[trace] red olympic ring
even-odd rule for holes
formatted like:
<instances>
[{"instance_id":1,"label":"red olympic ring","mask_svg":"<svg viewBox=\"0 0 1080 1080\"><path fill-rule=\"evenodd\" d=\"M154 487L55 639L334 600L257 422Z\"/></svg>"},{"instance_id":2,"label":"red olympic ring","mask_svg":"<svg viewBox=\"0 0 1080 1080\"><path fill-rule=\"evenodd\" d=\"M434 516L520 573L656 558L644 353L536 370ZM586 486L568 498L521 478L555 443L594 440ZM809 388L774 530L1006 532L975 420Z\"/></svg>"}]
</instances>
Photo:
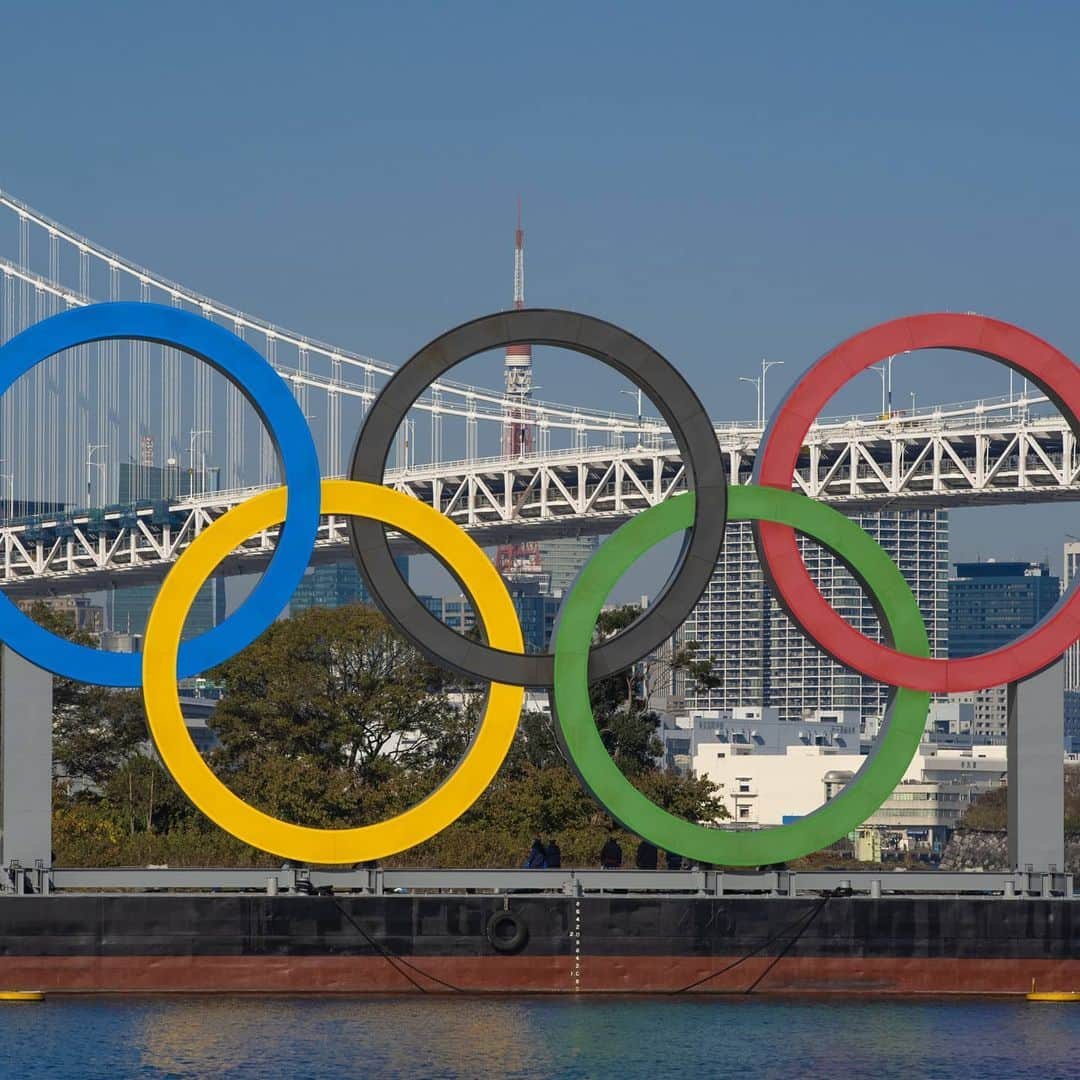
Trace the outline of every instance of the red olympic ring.
<instances>
[{"instance_id":1,"label":"red olympic ring","mask_svg":"<svg viewBox=\"0 0 1080 1080\"><path fill-rule=\"evenodd\" d=\"M1080 368L1050 344L1020 328L987 317L968 314L922 314L881 324L848 339L821 358L803 375L774 412L754 465L754 483L789 490L800 453L811 425L832 395L854 376L888 356L916 350L936 348L969 352L999 361L1030 379L1055 403L1080 439ZM759 556L775 595L794 622L837 661L873 679L894 686L939 693L969 692L1026 678L1057 660L1080 636L1080 591L1074 586L1041 622L1006 647L965 659L926 659L903 654L860 633L832 608L812 580L800 554L793 528L762 521L753 525Z\"/></svg>"}]
</instances>

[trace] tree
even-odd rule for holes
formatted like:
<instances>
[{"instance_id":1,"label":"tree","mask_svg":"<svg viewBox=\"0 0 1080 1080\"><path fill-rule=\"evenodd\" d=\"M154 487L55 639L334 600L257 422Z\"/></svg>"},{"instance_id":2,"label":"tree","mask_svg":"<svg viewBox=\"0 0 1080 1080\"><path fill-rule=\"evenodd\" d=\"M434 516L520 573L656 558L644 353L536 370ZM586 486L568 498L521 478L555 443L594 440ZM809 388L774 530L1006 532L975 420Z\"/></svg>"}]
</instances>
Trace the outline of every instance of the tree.
<instances>
[{"instance_id":1,"label":"tree","mask_svg":"<svg viewBox=\"0 0 1080 1080\"><path fill-rule=\"evenodd\" d=\"M555 722L549 713L525 711L520 717L518 733L508 757L520 767L528 765L538 769L561 766L565 764L563 755L555 730Z\"/></svg>"},{"instance_id":2,"label":"tree","mask_svg":"<svg viewBox=\"0 0 1080 1080\"><path fill-rule=\"evenodd\" d=\"M711 662L697 659L698 642L686 641L673 647L669 654L663 648L655 656L630 667L620 674L598 681L589 688L593 711L602 739L613 759L628 776L636 775L653 767L663 748L656 734L660 718L650 706L660 684L668 682L675 671L684 672L700 684L712 688L722 684L722 678L713 671ZM625 605L600 612L593 640L598 643L626 628L642 614L638 605Z\"/></svg>"},{"instance_id":3,"label":"tree","mask_svg":"<svg viewBox=\"0 0 1080 1080\"><path fill-rule=\"evenodd\" d=\"M56 676L53 681L54 844L60 854L60 863L87 858L99 864L109 864L123 837L173 828L182 820L189 821L196 816L185 797L152 753L141 695L136 691L114 690ZM96 636L77 629L73 621L44 603L33 604L27 614L46 630L81 645L97 647Z\"/></svg>"},{"instance_id":4,"label":"tree","mask_svg":"<svg viewBox=\"0 0 1080 1080\"><path fill-rule=\"evenodd\" d=\"M97 789L119 768L134 756L143 752L148 745L148 729L141 696L137 691L120 691L86 685L83 690L67 702L54 707L53 732L53 762L68 782L81 782Z\"/></svg>"},{"instance_id":5,"label":"tree","mask_svg":"<svg viewBox=\"0 0 1080 1080\"><path fill-rule=\"evenodd\" d=\"M93 792L124 762L144 749L148 740L148 731L140 693L136 691L115 690L57 676L53 681L53 762L63 782L68 787L89 787ZM95 635L76 629L73 621L44 603L35 603L29 610L30 617L46 630L75 643L96 648Z\"/></svg>"},{"instance_id":6,"label":"tree","mask_svg":"<svg viewBox=\"0 0 1080 1080\"><path fill-rule=\"evenodd\" d=\"M358 606L335 610L313 610L271 627L255 644L211 673L227 687L212 723L222 745L209 755L210 764L237 795L279 818L323 828L370 823L397 814L421 801L461 759L476 727L483 698L478 688L442 677L396 637L378 612ZM149 748L140 703L134 695L70 685L57 712L57 745L67 771L84 782L65 785L56 802L56 844L60 863L99 865L161 862L173 865L271 865L274 859L230 837L194 809ZM584 789L563 756L550 715L524 713L510 751L493 783L458 821L424 844L392 859L397 864L457 866L518 866L535 834L559 841L568 865L594 865L600 847L613 828L628 851L636 843ZM723 815L711 784L656 769L655 719L634 686L627 704L623 681L617 677L594 689L604 706L597 715L606 743L628 778L662 807L689 820L710 821Z\"/></svg>"},{"instance_id":7,"label":"tree","mask_svg":"<svg viewBox=\"0 0 1080 1080\"><path fill-rule=\"evenodd\" d=\"M195 809L157 757L138 752L122 762L108 775L102 787L100 805L120 829L131 835L142 833L165 833L181 827L204 827L210 824Z\"/></svg>"},{"instance_id":8,"label":"tree","mask_svg":"<svg viewBox=\"0 0 1080 1080\"><path fill-rule=\"evenodd\" d=\"M959 827L980 830L1003 831L1007 829L1008 811L1008 788L1003 784L985 791L972 801L960 821ZM1064 828L1066 833L1080 833L1080 766L1066 766L1064 770Z\"/></svg>"},{"instance_id":9,"label":"tree","mask_svg":"<svg viewBox=\"0 0 1080 1080\"><path fill-rule=\"evenodd\" d=\"M706 689L717 689L723 686L724 680L722 674L718 673L712 661L698 658L698 652L702 646L697 640L686 640L676 647L669 663L669 671L682 671L700 687Z\"/></svg>"},{"instance_id":10,"label":"tree","mask_svg":"<svg viewBox=\"0 0 1080 1080\"><path fill-rule=\"evenodd\" d=\"M249 791L261 807L307 823L359 823L384 806L386 794L378 789L399 779L403 772L415 774L433 786L459 757L471 735L474 717L436 691L436 674L415 649L400 640L379 612L361 604L332 609L312 609L272 625L253 645L220 666L212 675L226 685L226 694L216 710L212 726L222 743L211 759L240 794ZM283 786L283 761L292 782Z\"/></svg>"},{"instance_id":11,"label":"tree","mask_svg":"<svg viewBox=\"0 0 1080 1080\"><path fill-rule=\"evenodd\" d=\"M662 747L656 736L659 717L648 709L642 691L640 665L634 665L622 672L591 684L590 693L593 715L602 740L613 760L626 775L632 776L654 766ZM598 643L612 636L631 624L642 612L634 604L601 611L594 633L594 643Z\"/></svg>"},{"instance_id":12,"label":"tree","mask_svg":"<svg viewBox=\"0 0 1080 1080\"><path fill-rule=\"evenodd\" d=\"M97 643L96 638L88 632L76 629L74 621L43 602L34 602L26 613L30 618L45 630L74 643L94 647ZM87 684L62 677L55 677L53 681L53 700L54 708L64 708L80 701Z\"/></svg>"},{"instance_id":13,"label":"tree","mask_svg":"<svg viewBox=\"0 0 1080 1080\"><path fill-rule=\"evenodd\" d=\"M547 740L547 718L537 714L524 717L509 755L491 785L459 820L424 844L393 858L395 864L426 866L520 866L534 836L558 842L565 866L596 866L601 845L613 833L627 852L632 852L639 839L620 827L605 809L597 803ZM706 779L689 778L653 767L634 775L630 781L661 807L687 820L709 822L727 816L721 803L716 797L716 786ZM538 746L546 746L544 764L534 764Z\"/></svg>"}]
</instances>

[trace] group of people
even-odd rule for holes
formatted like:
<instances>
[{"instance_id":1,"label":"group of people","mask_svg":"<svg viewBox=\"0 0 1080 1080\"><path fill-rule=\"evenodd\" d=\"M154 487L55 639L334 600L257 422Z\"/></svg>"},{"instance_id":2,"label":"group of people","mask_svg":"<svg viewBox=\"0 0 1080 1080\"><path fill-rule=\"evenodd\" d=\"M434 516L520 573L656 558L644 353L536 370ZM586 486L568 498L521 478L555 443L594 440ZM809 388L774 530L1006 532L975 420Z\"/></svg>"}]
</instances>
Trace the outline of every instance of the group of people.
<instances>
[{"instance_id":1,"label":"group of people","mask_svg":"<svg viewBox=\"0 0 1080 1080\"><path fill-rule=\"evenodd\" d=\"M545 844L538 836L533 842L523 867L529 869L556 868L561 867L561 851L554 838ZM622 849L615 836L611 834L603 845L599 858L601 867L605 869L620 869L623 861ZM635 863L637 869L648 870L657 870L659 863L659 852L655 845L646 840L641 840L636 850ZM673 852L666 852L666 867L670 870L683 869L683 857Z\"/></svg>"},{"instance_id":2,"label":"group of people","mask_svg":"<svg viewBox=\"0 0 1080 1080\"><path fill-rule=\"evenodd\" d=\"M644 839L638 843L635 856L635 867L641 870L657 870L659 865L659 851L655 845ZM623 856L622 849L613 834L607 840L600 851L600 863L603 869L618 869L622 867ZM683 857L675 852L666 852L666 867L670 870L683 870Z\"/></svg>"},{"instance_id":3,"label":"group of people","mask_svg":"<svg viewBox=\"0 0 1080 1080\"><path fill-rule=\"evenodd\" d=\"M529 869L556 868L561 867L561 851L557 843L554 839L545 844L538 836L534 840L523 867Z\"/></svg>"}]
</instances>

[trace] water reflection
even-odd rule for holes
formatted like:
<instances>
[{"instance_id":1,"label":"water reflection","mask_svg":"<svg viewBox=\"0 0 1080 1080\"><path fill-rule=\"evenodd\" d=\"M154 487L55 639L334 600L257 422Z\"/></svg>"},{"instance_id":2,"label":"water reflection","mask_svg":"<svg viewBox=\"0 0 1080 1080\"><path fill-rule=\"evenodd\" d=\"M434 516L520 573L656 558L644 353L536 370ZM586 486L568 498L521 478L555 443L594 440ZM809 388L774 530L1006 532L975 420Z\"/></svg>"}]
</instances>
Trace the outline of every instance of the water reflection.
<instances>
[{"instance_id":1,"label":"water reflection","mask_svg":"<svg viewBox=\"0 0 1080 1080\"><path fill-rule=\"evenodd\" d=\"M1055 1077L1076 1075L1075 1052L1080 1042L1080 1009L997 1000L952 999L907 1001L772 999L739 996L638 998L336 997L248 997L231 995L166 998L51 998L45 1005L0 1011L0 1040L7 1050L2 1075L91 1079L99 1077L432 1077L578 1078L615 1076L618 1080L686 1080L693 1076L812 1077L842 1074L848 1077Z\"/></svg>"},{"instance_id":2,"label":"water reflection","mask_svg":"<svg viewBox=\"0 0 1080 1080\"><path fill-rule=\"evenodd\" d=\"M266 1068L287 1061L292 1068L313 1076L331 1068L370 1075L527 1076L538 1062L549 1060L549 1040L529 1003L503 999L446 997L406 998L200 998L174 999L146 1011L139 1026L142 1065L172 1076L202 1076L244 1069L253 1053Z\"/></svg>"}]
</instances>

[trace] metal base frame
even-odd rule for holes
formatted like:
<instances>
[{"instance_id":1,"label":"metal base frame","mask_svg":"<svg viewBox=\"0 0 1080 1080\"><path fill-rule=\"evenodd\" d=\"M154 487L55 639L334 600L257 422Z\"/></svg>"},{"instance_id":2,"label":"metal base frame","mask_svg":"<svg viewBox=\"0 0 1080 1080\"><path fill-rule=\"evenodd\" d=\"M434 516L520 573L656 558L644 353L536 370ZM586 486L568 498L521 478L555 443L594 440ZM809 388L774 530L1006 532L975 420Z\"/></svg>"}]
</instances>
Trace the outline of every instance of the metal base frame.
<instances>
[{"instance_id":1,"label":"metal base frame","mask_svg":"<svg viewBox=\"0 0 1080 1080\"><path fill-rule=\"evenodd\" d=\"M872 897L914 895L1074 898L1074 876L1064 873L897 871L731 871L701 870L668 871L561 869L530 870L518 869L436 870L422 869L317 869L286 867L280 869L192 868L52 868L39 866L30 871L15 865L2 882L8 891L21 895L90 891L109 894L124 891L162 892L188 891L208 893L245 892L308 895L319 891L383 896L388 894L551 893L575 896L609 893L664 895L790 897L828 894Z\"/></svg>"}]
</instances>

